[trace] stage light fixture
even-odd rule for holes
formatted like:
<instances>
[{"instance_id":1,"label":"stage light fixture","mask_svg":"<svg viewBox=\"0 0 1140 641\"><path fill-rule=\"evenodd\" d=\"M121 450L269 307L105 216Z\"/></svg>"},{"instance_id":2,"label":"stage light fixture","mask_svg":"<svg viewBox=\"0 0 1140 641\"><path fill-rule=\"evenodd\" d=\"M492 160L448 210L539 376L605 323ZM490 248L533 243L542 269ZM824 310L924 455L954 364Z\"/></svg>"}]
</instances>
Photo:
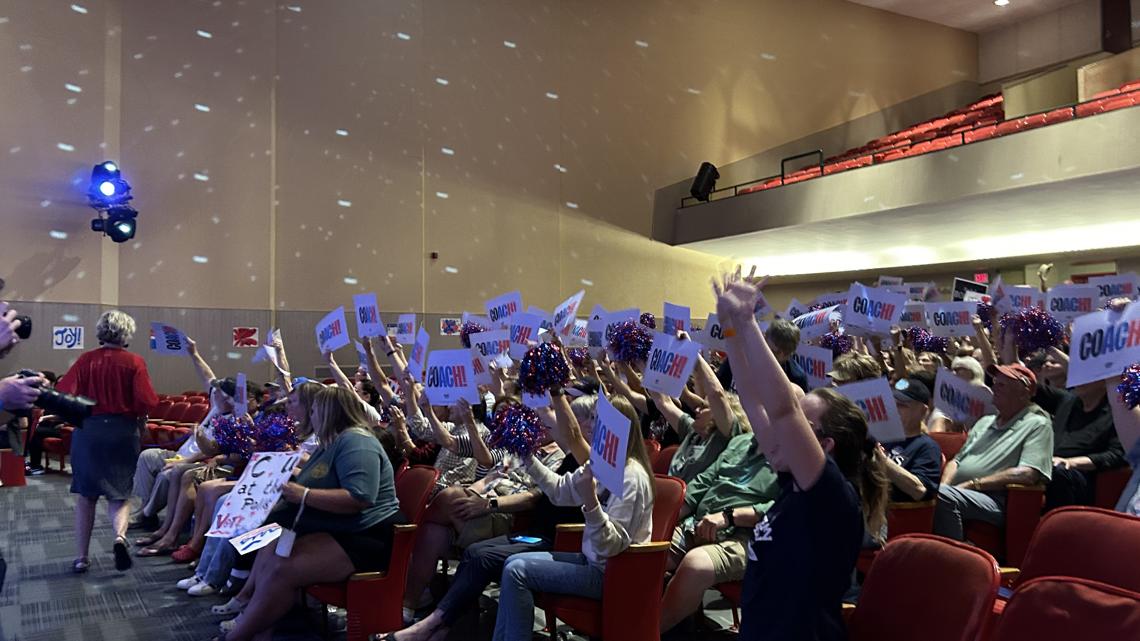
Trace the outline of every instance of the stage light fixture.
<instances>
[{"instance_id":1,"label":"stage light fixture","mask_svg":"<svg viewBox=\"0 0 1140 641\"><path fill-rule=\"evenodd\" d=\"M122 176L119 166L114 161L105 161L93 166L91 182L88 192L89 205L98 212L99 216L91 221L91 229L108 237L115 243L122 243L134 238L137 228L138 211L126 204L133 199L130 185Z\"/></svg>"},{"instance_id":2,"label":"stage light fixture","mask_svg":"<svg viewBox=\"0 0 1140 641\"><path fill-rule=\"evenodd\" d=\"M122 243L134 238L137 228L137 218L138 212L130 206L123 205L106 210L105 215L91 221L92 231L106 235L115 243Z\"/></svg>"},{"instance_id":3,"label":"stage light fixture","mask_svg":"<svg viewBox=\"0 0 1140 641\"><path fill-rule=\"evenodd\" d=\"M708 202L711 192L715 189L715 185L720 176L717 168L711 163L706 161L701 164L691 187L690 192L691 196L699 201Z\"/></svg>"}]
</instances>

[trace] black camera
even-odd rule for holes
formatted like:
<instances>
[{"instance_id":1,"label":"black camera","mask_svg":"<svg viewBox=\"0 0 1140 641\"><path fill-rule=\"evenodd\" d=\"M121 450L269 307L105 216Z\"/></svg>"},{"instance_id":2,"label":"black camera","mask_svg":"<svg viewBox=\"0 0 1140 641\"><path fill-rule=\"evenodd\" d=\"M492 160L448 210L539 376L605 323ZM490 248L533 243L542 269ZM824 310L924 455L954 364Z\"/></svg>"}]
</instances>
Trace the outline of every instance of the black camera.
<instances>
[{"instance_id":1,"label":"black camera","mask_svg":"<svg viewBox=\"0 0 1140 641\"><path fill-rule=\"evenodd\" d=\"M20 321L20 326L16 331L17 336L22 340L27 340L32 335L32 319L24 314L19 316L16 316L14 320Z\"/></svg>"},{"instance_id":2,"label":"black camera","mask_svg":"<svg viewBox=\"0 0 1140 641\"><path fill-rule=\"evenodd\" d=\"M53 414L59 416L72 425L80 427L84 419L88 418L96 404L95 400L79 395L74 395L58 392L53 388L41 389L41 393L34 403L36 407L42 408L46 414ZM40 374L32 370L22 369L16 374L20 378L36 377ZM26 416L31 413L27 410L13 411L11 413L18 416Z\"/></svg>"}]
</instances>

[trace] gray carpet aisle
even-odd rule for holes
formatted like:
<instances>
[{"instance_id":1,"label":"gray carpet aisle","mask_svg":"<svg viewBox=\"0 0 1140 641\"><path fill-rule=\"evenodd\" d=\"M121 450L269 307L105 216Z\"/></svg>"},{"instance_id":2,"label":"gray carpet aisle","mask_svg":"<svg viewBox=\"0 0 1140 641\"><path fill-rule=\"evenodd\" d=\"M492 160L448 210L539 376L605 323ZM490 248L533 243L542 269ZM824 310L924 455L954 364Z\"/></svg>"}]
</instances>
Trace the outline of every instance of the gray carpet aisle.
<instances>
[{"instance_id":1,"label":"gray carpet aisle","mask_svg":"<svg viewBox=\"0 0 1140 641\"><path fill-rule=\"evenodd\" d=\"M74 555L73 528L74 500L68 491L71 477L56 473L29 478L26 488L0 488L0 548L8 564L7 578L0 596L0 641L206 641L216 634L218 618L209 613L209 607L224 600L217 597L190 597L175 588L176 581L189 575L188 566L172 564L168 558L136 559L134 567L126 573L115 572L110 546L112 537L101 500L91 550L91 568L86 575L75 575L70 571ZM278 628L274 638L284 641L314 641L323 639L319 611L297 610ZM473 614L456 627L450 641L489 641L493 627L493 612L477 617ZM682 625L665 639L732 639L735 635ZM714 628L731 626L731 615L722 602L713 602L711 593L706 596L706 614L715 621ZM536 629L544 626L542 614L536 612ZM344 632L333 632L330 638L343 641ZM535 639L549 637L539 632ZM582 638L571 634L571 641Z\"/></svg>"}]
</instances>

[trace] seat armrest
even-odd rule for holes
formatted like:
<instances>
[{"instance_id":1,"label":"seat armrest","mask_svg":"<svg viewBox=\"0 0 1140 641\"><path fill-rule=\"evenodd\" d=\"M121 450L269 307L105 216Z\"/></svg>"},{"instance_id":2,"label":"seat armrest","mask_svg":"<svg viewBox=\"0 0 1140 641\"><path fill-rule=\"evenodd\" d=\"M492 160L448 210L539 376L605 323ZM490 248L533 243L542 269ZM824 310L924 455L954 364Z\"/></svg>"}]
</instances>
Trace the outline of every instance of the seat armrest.
<instances>
[{"instance_id":1,"label":"seat armrest","mask_svg":"<svg viewBox=\"0 0 1140 641\"><path fill-rule=\"evenodd\" d=\"M1018 580L1021 572L1020 568L1006 567L999 568L1000 574L1001 585L1009 587Z\"/></svg>"},{"instance_id":2,"label":"seat armrest","mask_svg":"<svg viewBox=\"0 0 1140 641\"><path fill-rule=\"evenodd\" d=\"M933 499L926 501L891 502L889 502L889 509L904 510L923 509L936 507L937 499Z\"/></svg>"},{"instance_id":3,"label":"seat armrest","mask_svg":"<svg viewBox=\"0 0 1140 641\"><path fill-rule=\"evenodd\" d=\"M556 527L556 533L583 533L585 529L585 524L558 524Z\"/></svg>"},{"instance_id":4,"label":"seat armrest","mask_svg":"<svg viewBox=\"0 0 1140 641\"><path fill-rule=\"evenodd\" d=\"M649 542L651 543L637 544L632 544L621 554L640 554L653 553L662 551L666 551L670 548L671 544L670 542Z\"/></svg>"},{"instance_id":5,"label":"seat armrest","mask_svg":"<svg viewBox=\"0 0 1140 641\"><path fill-rule=\"evenodd\" d=\"M415 524L397 524L393 526L395 532L413 532L419 527Z\"/></svg>"},{"instance_id":6,"label":"seat armrest","mask_svg":"<svg viewBox=\"0 0 1140 641\"><path fill-rule=\"evenodd\" d=\"M364 572L360 573L355 573L349 577L348 581L365 581L382 579L387 577L387 572Z\"/></svg>"}]
</instances>

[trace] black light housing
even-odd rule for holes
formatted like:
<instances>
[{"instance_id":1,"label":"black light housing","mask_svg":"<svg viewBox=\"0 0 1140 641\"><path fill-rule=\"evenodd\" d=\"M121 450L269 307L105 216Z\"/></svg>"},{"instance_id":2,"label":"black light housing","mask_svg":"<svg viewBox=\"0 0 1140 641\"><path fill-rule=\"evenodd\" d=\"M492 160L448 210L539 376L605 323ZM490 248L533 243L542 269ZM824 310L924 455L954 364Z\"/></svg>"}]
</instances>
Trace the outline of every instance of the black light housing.
<instances>
[{"instance_id":1,"label":"black light housing","mask_svg":"<svg viewBox=\"0 0 1140 641\"><path fill-rule=\"evenodd\" d=\"M691 187L690 192L691 196L699 201L708 202L711 192L715 189L715 185L720 176L718 169L712 163L705 161L700 166Z\"/></svg>"},{"instance_id":2,"label":"black light housing","mask_svg":"<svg viewBox=\"0 0 1140 641\"><path fill-rule=\"evenodd\" d=\"M122 243L132 239L135 235L137 228L137 220L138 212L130 206L124 205L107 209L106 215L92 220L91 225L93 231L107 235L114 243Z\"/></svg>"}]
</instances>

